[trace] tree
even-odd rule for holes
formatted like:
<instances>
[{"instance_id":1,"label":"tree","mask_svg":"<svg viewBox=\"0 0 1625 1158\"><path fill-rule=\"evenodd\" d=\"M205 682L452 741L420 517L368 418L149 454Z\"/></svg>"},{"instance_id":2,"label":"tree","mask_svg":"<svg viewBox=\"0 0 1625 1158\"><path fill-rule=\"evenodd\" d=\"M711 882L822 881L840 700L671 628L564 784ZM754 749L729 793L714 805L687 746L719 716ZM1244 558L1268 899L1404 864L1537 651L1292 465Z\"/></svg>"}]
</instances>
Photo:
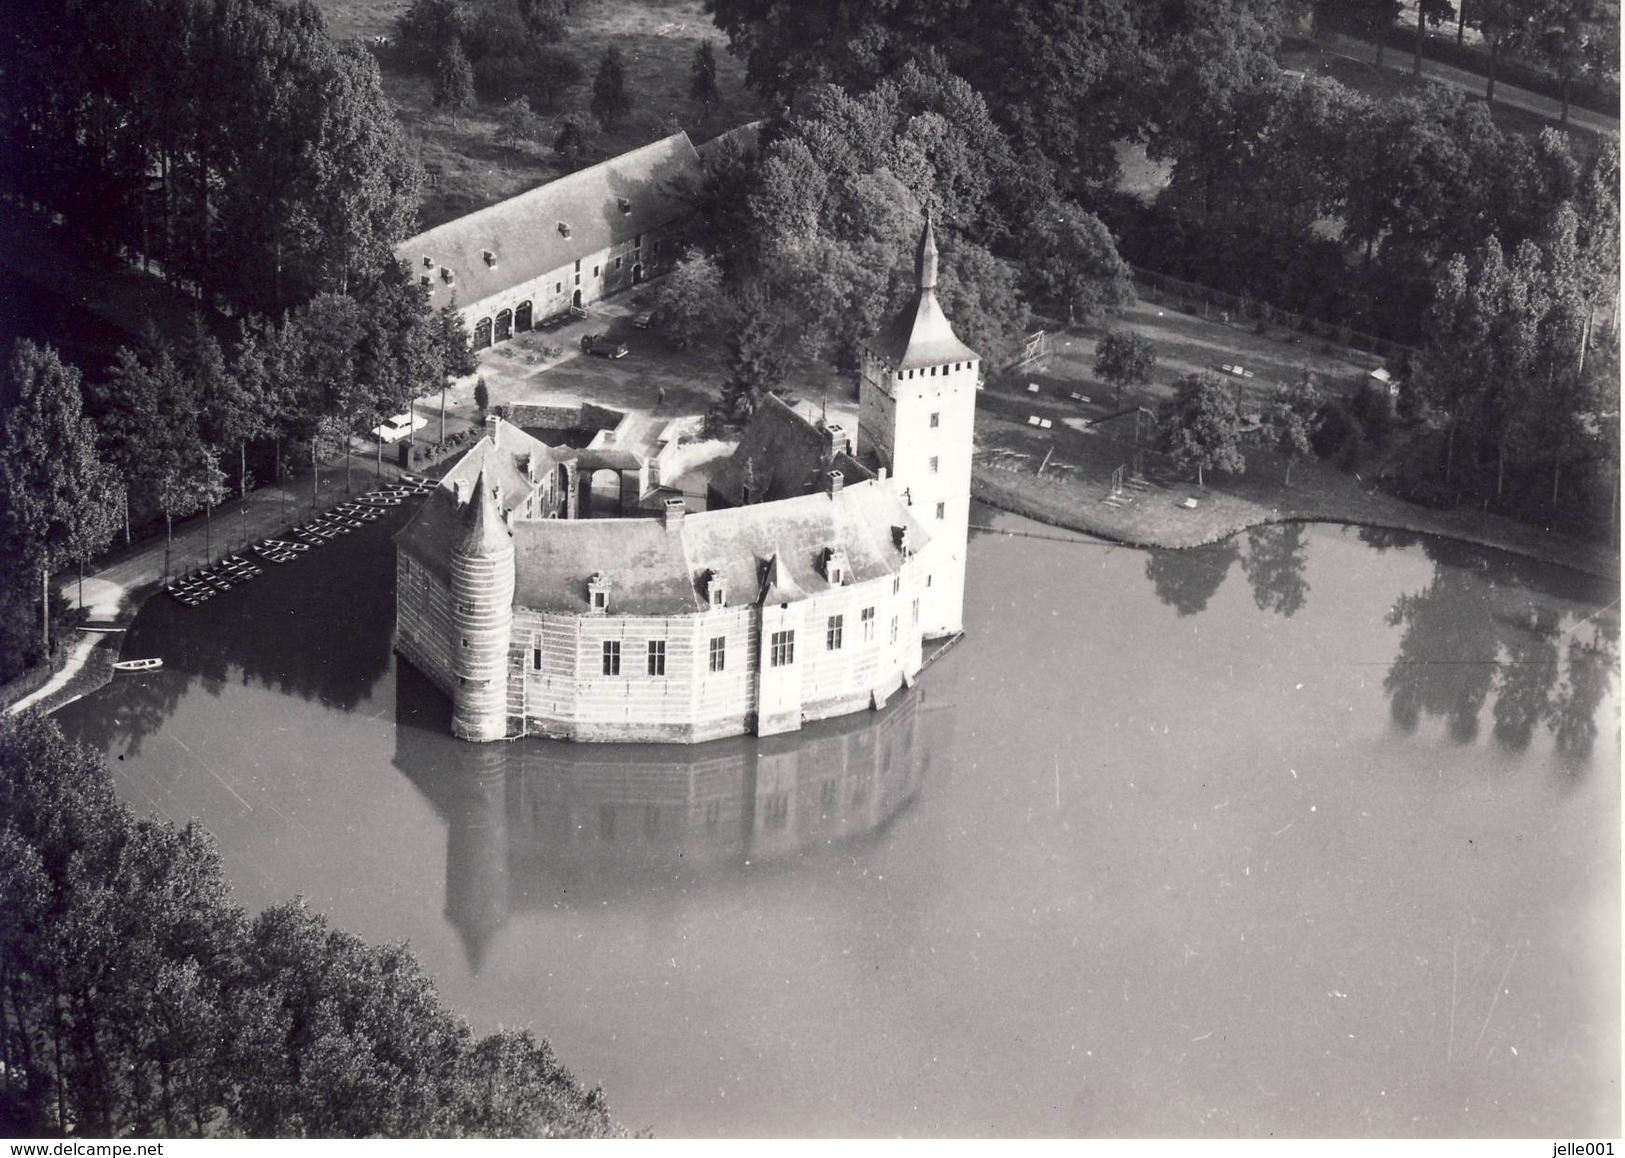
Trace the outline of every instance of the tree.
<instances>
[{"instance_id":1,"label":"tree","mask_svg":"<svg viewBox=\"0 0 1625 1158\"><path fill-rule=\"evenodd\" d=\"M696 50L690 77L689 96L701 104L703 116L708 117L712 107L719 100L716 59L711 39L705 39Z\"/></svg>"},{"instance_id":2,"label":"tree","mask_svg":"<svg viewBox=\"0 0 1625 1158\"><path fill-rule=\"evenodd\" d=\"M613 131L620 126L632 109L632 100L628 88L622 56L618 47L610 46L605 52L599 63L593 84L591 110L601 125L608 131Z\"/></svg>"},{"instance_id":3,"label":"tree","mask_svg":"<svg viewBox=\"0 0 1625 1158\"><path fill-rule=\"evenodd\" d=\"M533 41L539 43L555 43L565 38L567 31L565 19L567 4L562 0L517 0L518 10L527 35Z\"/></svg>"},{"instance_id":4,"label":"tree","mask_svg":"<svg viewBox=\"0 0 1625 1158\"><path fill-rule=\"evenodd\" d=\"M569 165L572 170L576 167L582 154L587 146L587 134L583 126L574 119L566 119L553 144L553 151Z\"/></svg>"},{"instance_id":5,"label":"tree","mask_svg":"<svg viewBox=\"0 0 1625 1158\"><path fill-rule=\"evenodd\" d=\"M20 1136L601 1136L618 1134L599 1090L583 1090L543 1041L512 1031L480 1039L440 1004L427 974L404 946L372 947L334 928L300 902L272 905L251 921L231 901L215 846L201 827L138 819L117 798L102 760L88 748L69 743L48 716L26 713L0 720L0 899L8 919L0 925L0 1056L0 1119Z\"/></svg>"},{"instance_id":6,"label":"tree","mask_svg":"<svg viewBox=\"0 0 1625 1158\"><path fill-rule=\"evenodd\" d=\"M714 332L726 324L728 303L723 291L721 269L712 257L693 249L687 249L669 274L662 280L654 295L657 327L660 333L680 348L685 348L703 334Z\"/></svg>"},{"instance_id":7,"label":"tree","mask_svg":"<svg viewBox=\"0 0 1625 1158\"><path fill-rule=\"evenodd\" d=\"M1125 387L1148 383L1156 360L1155 347L1149 339L1134 331L1114 330L1106 333L1098 342L1094 369L1097 375L1116 388L1117 401L1121 401Z\"/></svg>"},{"instance_id":8,"label":"tree","mask_svg":"<svg viewBox=\"0 0 1625 1158\"><path fill-rule=\"evenodd\" d=\"M531 110L528 98L519 95L502 107L497 116L498 127L494 138L500 142L516 147L534 143L540 135L542 127L541 118Z\"/></svg>"},{"instance_id":9,"label":"tree","mask_svg":"<svg viewBox=\"0 0 1625 1158\"><path fill-rule=\"evenodd\" d=\"M1322 397L1312 372L1305 371L1297 383L1279 385L1272 393L1263 414L1266 431L1276 450L1286 458L1285 486L1290 486L1291 469L1297 460L1311 455Z\"/></svg>"},{"instance_id":10,"label":"tree","mask_svg":"<svg viewBox=\"0 0 1625 1158\"><path fill-rule=\"evenodd\" d=\"M1561 89L1561 123L1567 125L1571 90L1575 80L1588 75L1618 74L1619 6L1600 0L1536 0L1537 8L1527 33L1530 48L1557 76Z\"/></svg>"},{"instance_id":11,"label":"tree","mask_svg":"<svg viewBox=\"0 0 1625 1158\"><path fill-rule=\"evenodd\" d=\"M1520 43L1528 34L1536 9L1536 0L1472 0L1462 6L1468 22L1479 31L1489 49L1489 64L1486 89L1486 101L1493 103L1500 59L1507 47Z\"/></svg>"},{"instance_id":12,"label":"tree","mask_svg":"<svg viewBox=\"0 0 1625 1158\"><path fill-rule=\"evenodd\" d=\"M437 66L434 99L435 106L446 110L455 124L461 115L474 105L475 97L473 69L464 51L460 40L453 39L442 48Z\"/></svg>"},{"instance_id":13,"label":"tree","mask_svg":"<svg viewBox=\"0 0 1625 1158\"><path fill-rule=\"evenodd\" d=\"M114 532L123 489L114 472L97 456L95 428L84 415L78 370L63 363L54 350L21 339L11 349L0 386L0 541L13 564L38 575L40 585L42 651L50 654L50 574L66 560L82 560L107 546Z\"/></svg>"},{"instance_id":14,"label":"tree","mask_svg":"<svg viewBox=\"0 0 1625 1158\"><path fill-rule=\"evenodd\" d=\"M1448 0L1418 0L1416 16L1417 20L1413 59L1413 73L1418 76L1422 74L1423 45L1425 38L1425 24L1437 28L1456 16L1455 6Z\"/></svg>"},{"instance_id":15,"label":"tree","mask_svg":"<svg viewBox=\"0 0 1625 1158\"><path fill-rule=\"evenodd\" d=\"M1207 469L1216 469L1235 474L1243 473L1247 464L1240 447L1239 421L1234 394L1230 388L1209 371L1184 376L1174 384L1175 396L1163 405L1159 418L1167 451L1183 469L1197 468L1199 486L1203 486L1203 472Z\"/></svg>"},{"instance_id":16,"label":"tree","mask_svg":"<svg viewBox=\"0 0 1625 1158\"><path fill-rule=\"evenodd\" d=\"M1119 255L1110 232L1096 216L1070 203L1056 202L1036 216L1024 256L1027 273L1038 292L1065 306L1069 323L1075 323L1079 315L1090 316L1101 310L1123 306L1134 300L1131 272Z\"/></svg>"},{"instance_id":17,"label":"tree","mask_svg":"<svg viewBox=\"0 0 1625 1158\"><path fill-rule=\"evenodd\" d=\"M1376 64L1381 67L1384 60L1384 51L1387 35L1402 11L1402 4L1397 0L1322 0L1320 9L1356 34L1374 41L1376 46Z\"/></svg>"},{"instance_id":18,"label":"tree","mask_svg":"<svg viewBox=\"0 0 1625 1158\"><path fill-rule=\"evenodd\" d=\"M476 408L483 420L485 414L489 406L489 392L483 376L476 380L473 396L473 400Z\"/></svg>"},{"instance_id":19,"label":"tree","mask_svg":"<svg viewBox=\"0 0 1625 1158\"><path fill-rule=\"evenodd\" d=\"M446 46L454 42L460 42L467 33L469 26L468 12L458 0L413 0L396 20L396 36L401 48L418 68L428 72L439 67Z\"/></svg>"}]
</instances>

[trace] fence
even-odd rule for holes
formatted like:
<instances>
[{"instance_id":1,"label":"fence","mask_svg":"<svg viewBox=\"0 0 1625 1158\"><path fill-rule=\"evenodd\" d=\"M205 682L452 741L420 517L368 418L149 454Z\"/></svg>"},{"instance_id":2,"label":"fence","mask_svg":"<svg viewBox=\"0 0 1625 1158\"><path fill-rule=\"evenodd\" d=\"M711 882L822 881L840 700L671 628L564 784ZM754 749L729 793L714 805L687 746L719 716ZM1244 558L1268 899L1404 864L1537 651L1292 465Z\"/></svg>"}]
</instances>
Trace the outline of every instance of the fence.
<instances>
[{"instance_id":1,"label":"fence","mask_svg":"<svg viewBox=\"0 0 1625 1158\"><path fill-rule=\"evenodd\" d=\"M1344 324L1335 324L1294 313L1244 295L1237 295L1173 278L1142 267L1133 266L1135 277L1142 289L1141 296L1157 304L1170 304L1209 319L1229 324L1251 324L1301 332L1323 340L1392 361L1417 352L1415 348L1358 331Z\"/></svg>"}]
</instances>

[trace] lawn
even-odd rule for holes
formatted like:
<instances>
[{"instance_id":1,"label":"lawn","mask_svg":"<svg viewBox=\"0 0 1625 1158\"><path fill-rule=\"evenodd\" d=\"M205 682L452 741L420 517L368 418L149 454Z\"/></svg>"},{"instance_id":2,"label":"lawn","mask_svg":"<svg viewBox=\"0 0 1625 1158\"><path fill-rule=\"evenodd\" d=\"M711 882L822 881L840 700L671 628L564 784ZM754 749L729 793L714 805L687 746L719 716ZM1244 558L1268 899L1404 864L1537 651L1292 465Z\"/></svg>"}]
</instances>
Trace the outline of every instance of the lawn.
<instances>
[{"instance_id":1,"label":"lawn","mask_svg":"<svg viewBox=\"0 0 1625 1158\"><path fill-rule=\"evenodd\" d=\"M744 64L726 53L724 39L705 15L698 0L589 0L570 20L570 34L561 47L574 54L584 73L584 81L552 110L538 108L545 125L538 144L516 147L494 141L496 108L484 105L453 121L434 108L430 79L398 68L389 49L378 49L385 90L429 178L420 207L420 227L429 228L563 175L568 169L552 152L550 144L567 117L590 123L591 81L599 59L612 43L622 52L634 105L631 116L614 133L595 132L582 165L614 156L683 128L696 143L763 115L763 106L744 85ZM406 8L405 0L317 0L335 38L393 36L395 18ZM715 41L721 102L706 116L686 95L695 51L705 38Z\"/></svg>"}]
</instances>

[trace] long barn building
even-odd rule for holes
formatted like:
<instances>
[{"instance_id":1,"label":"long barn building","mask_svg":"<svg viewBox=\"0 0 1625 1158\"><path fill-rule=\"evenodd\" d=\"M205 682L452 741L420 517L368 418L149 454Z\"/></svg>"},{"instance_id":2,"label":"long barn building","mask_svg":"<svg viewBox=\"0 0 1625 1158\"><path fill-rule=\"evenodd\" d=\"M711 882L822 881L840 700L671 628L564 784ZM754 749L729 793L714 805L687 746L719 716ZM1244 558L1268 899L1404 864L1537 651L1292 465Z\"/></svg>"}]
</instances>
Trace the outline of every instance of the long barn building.
<instances>
[{"instance_id":1,"label":"long barn building","mask_svg":"<svg viewBox=\"0 0 1625 1158\"><path fill-rule=\"evenodd\" d=\"M865 344L857 447L840 431L806 421L773 400L763 407L729 466L734 505L695 513L671 498L659 518L591 518L591 478L604 451L550 445L497 417L397 538L397 650L452 697L454 734L480 742L530 734L587 741L696 742L748 732L766 735L796 730L805 722L881 706L920 671L926 641L961 631L977 355L959 342L935 298L936 249L929 221L920 239L915 297L889 328Z\"/></svg>"},{"instance_id":2,"label":"long barn building","mask_svg":"<svg viewBox=\"0 0 1625 1158\"><path fill-rule=\"evenodd\" d=\"M690 214L690 198L702 174L701 156L682 131L416 235L397 246L396 255L429 291L431 305L438 308L455 303L477 350L505 341L549 318L562 315L668 270L678 257L674 230Z\"/></svg>"}]
</instances>

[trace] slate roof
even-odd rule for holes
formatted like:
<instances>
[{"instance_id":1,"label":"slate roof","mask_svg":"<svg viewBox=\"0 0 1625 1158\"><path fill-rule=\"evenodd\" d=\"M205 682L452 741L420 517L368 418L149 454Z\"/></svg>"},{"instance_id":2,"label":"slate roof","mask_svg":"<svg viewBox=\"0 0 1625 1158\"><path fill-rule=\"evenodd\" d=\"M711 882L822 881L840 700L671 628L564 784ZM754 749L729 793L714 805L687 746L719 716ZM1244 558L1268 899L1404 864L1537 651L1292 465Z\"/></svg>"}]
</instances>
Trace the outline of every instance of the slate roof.
<instances>
[{"instance_id":1,"label":"slate roof","mask_svg":"<svg viewBox=\"0 0 1625 1158\"><path fill-rule=\"evenodd\" d=\"M978 359L978 355L959 340L936 298L937 253L932 225L928 216L921 238L916 261L916 293L911 302L878 334L863 343L895 372Z\"/></svg>"},{"instance_id":2,"label":"slate roof","mask_svg":"<svg viewBox=\"0 0 1625 1158\"><path fill-rule=\"evenodd\" d=\"M728 504L744 506L743 483L745 462L752 462L755 474L756 501L772 501L804 495L821 488L824 473L831 468L842 471L846 485L872 478L874 473L851 456L841 452L828 462L828 439L825 433L775 396L767 393L762 399L734 454L714 472L708 486Z\"/></svg>"},{"instance_id":3,"label":"slate roof","mask_svg":"<svg viewBox=\"0 0 1625 1158\"><path fill-rule=\"evenodd\" d=\"M482 468L476 479L473 496L467 505L462 521L462 532L454 547L457 552L467 556L499 554L507 548L510 536L497 503L493 487L487 482Z\"/></svg>"},{"instance_id":4,"label":"slate roof","mask_svg":"<svg viewBox=\"0 0 1625 1158\"><path fill-rule=\"evenodd\" d=\"M517 571L515 603L535 610L587 613L587 581L597 571L611 580L610 614L682 615L706 609L705 582L714 571L727 585L732 603L754 601L766 592L777 602L814 596L831 588L820 567L827 547L845 552L853 584L895 573L903 562L894 528L905 528L916 547L926 541L924 529L916 522L892 481L874 480L844 487L837 495L818 493L776 502L687 514L670 527L660 519L526 520L513 524ZM772 592L767 591L770 566L777 561Z\"/></svg>"},{"instance_id":5,"label":"slate roof","mask_svg":"<svg viewBox=\"0 0 1625 1158\"><path fill-rule=\"evenodd\" d=\"M414 557L444 578L448 577L451 550L460 544L466 532L470 513L466 501L482 482L500 497L493 502L505 513L524 501L531 489L526 468L532 456L537 456L539 471L545 471L576 454L572 449L549 447L510 423L498 422L495 440L488 433L475 443L447 473L407 525L396 536L396 541L409 547Z\"/></svg>"},{"instance_id":6,"label":"slate roof","mask_svg":"<svg viewBox=\"0 0 1625 1158\"><path fill-rule=\"evenodd\" d=\"M462 307L471 305L644 232L666 225L689 211L684 191L697 186L702 164L686 133L680 132L421 233L397 246L395 251L414 277L430 274L433 305L445 306L454 294ZM454 282L448 286L441 277L442 268L452 271ZM495 267L484 261L484 250L495 254ZM569 225L570 237L560 235L559 222ZM623 197L629 206L624 213L618 202ZM423 264L426 257L432 259L433 270Z\"/></svg>"}]
</instances>

